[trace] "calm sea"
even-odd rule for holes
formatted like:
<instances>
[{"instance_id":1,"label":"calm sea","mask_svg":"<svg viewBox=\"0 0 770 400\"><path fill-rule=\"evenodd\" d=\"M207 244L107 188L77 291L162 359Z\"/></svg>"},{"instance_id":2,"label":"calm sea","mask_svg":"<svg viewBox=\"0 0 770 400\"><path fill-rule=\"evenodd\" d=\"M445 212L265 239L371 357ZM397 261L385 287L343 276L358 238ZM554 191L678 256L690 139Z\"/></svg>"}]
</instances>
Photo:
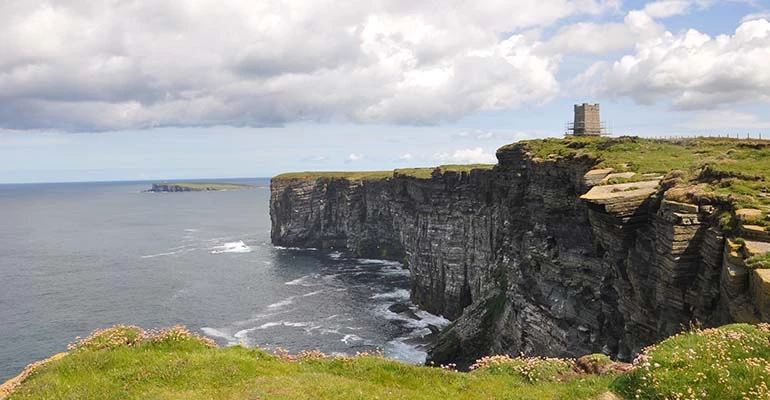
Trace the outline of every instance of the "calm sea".
<instances>
[{"instance_id":1,"label":"calm sea","mask_svg":"<svg viewBox=\"0 0 770 400\"><path fill-rule=\"evenodd\" d=\"M21 371L25 365L64 350L76 336L87 336L92 330L122 323L151 328L182 324L225 345L240 344L292 350L317 349L330 353L348 353L381 348L388 356L411 362L423 362L425 354L423 349L430 332L427 324L442 325L447 321L416 309L396 315L387 308L397 302L408 302L409 273L400 264L375 260L354 260L335 252L279 248L269 244L268 179L233 180L258 185L258 189L217 192L143 193L151 186L149 182L126 182L0 185L0 383Z\"/></svg>"}]
</instances>

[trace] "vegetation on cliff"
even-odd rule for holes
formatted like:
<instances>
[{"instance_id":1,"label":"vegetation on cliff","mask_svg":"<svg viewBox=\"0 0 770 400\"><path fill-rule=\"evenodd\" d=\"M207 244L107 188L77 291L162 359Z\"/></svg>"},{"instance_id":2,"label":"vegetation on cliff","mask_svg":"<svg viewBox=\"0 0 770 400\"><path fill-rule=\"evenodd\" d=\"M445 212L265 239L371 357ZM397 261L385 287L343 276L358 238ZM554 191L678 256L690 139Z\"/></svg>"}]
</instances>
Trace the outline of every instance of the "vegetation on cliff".
<instances>
[{"instance_id":1,"label":"vegetation on cliff","mask_svg":"<svg viewBox=\"0 0 770 400\"><path fill-rule=\"evenodd\" d=\"M441 165L436 167L416 168L403 168L387 171L311 171L286 173L275 176L272 180L311 179L327 178L334 179L363 180L376 180L392 178L397 175L407 176L422 179L429 179L435 174L443 174L448 172L461 173L479 169L480 170L492 169L495 166L491 164L453 164L451 165Z\"/></svg>"},{"instance_id":2,"label":"vegetation on cliff","mask_svg":"<svg viewBox=\"0 0 770 400\"><path fill-rule=\"evenodd\" d=\"M594 355L577 360L541 358L486 357L478 361L469 373L457 372L450 367L435 368L410 365L387 359L378 354L361 354L355 357L329 356L312 350L293 355L280 350L272 354L260 349L249 349L238 346L221 349L208 339L199 337L180 327L163 330L146 331L134 326L119 326L99 331L71 346L69 353L25 371L25 379L0 386L0 398L19 399L67 398L90 399L121 398L188 399L219 398L242 399L382 399L489 398L527 399L616 399L615 392L629 399L755 399L770 398L767 382L770 377L770 325L737 324L714 329L692 329L649 347L637 358L631 371L624 374L613 368L606 356Z\"/></svg>"},{"instance_id":3,"label":"vegetation on cliff","mask_svg":"<svg viewBox=\"0 0 770 400\"><path fill-rule=\"evenodd\" d=\"M564 139L549 139L524 141L504 146L498 152L508 151L517 148L525 148L536 158L547 160L584 157L595 160L594 168L611 168L615 173L634 172L632 177L620 177L605 183L620 183L646 180L653 176L664 176L664 183L670 187L666 194L667 199L697 204L708 204L717 206L731 215L723 215L722 227L729 228L741 223L769 226L770 204L770 140L715 138L652 139L634 137L572 137ZM735 214L741 209L759 210L755 213Z\"/></svg>"}]
</instances>

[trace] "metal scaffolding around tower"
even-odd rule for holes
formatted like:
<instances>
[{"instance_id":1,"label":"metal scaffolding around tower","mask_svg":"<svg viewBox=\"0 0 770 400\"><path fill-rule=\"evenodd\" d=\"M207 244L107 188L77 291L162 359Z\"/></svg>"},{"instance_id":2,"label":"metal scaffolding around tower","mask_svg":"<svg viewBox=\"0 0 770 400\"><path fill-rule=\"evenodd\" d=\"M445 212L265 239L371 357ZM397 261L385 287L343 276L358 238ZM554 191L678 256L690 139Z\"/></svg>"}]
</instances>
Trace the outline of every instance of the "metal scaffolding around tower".
<instances>
[{"instance_id":1,"label":"metal scaffolding around tower","mask_svg":"<svg viewBox=\"0 0 770 400\"><path fill-rule=\"evenodd\" d=\"M565 135L570 136L598 136L611 134L607 128L605 121L601 121L600 114L600 104L593 104L584 103L574 105L574 121L566 123L565 130Z\"/></svg>"}]
</instances>

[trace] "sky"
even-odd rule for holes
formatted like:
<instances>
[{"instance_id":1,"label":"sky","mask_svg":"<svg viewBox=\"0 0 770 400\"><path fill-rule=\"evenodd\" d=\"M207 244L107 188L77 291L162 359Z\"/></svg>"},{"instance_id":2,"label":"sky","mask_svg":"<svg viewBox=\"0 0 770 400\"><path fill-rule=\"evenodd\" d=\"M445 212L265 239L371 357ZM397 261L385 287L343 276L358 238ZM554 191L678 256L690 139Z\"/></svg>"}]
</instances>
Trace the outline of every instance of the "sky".
<instances>
[{"instance_id":1,"label":"sky","mask_svg":"<svg viewBox=\"0 0 770 400\"><path fill-rule=\"evenodd\" d=\"M321 170L373 170L460 163L495 163L495 149L518 140L562 136L575 103L601 103L603 119L614 135L671 136L745 134L770 138L770 0L435 0L196 0L184 1L162 0L4 0L0 2L0 183L265 177L288 171Z\"/></svg>"}]
</instances>

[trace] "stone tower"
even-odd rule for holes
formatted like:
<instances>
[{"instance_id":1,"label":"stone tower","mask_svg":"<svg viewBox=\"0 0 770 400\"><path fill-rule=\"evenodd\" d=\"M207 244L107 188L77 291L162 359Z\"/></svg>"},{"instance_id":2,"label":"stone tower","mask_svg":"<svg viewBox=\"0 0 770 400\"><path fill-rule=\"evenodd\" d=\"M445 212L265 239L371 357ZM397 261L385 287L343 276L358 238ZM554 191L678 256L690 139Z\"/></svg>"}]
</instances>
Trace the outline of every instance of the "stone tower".
<instances>
[{"instance_id":1,"label":"stone tower","mask_svg":"<svg viewBox=\"0 0 770 400\"><path fill-rule=\"evenodd\" d=\"M574 105L574 121L573 125L570 129L575 136L600 136L603 132L600 116L600 104L592 104L584 103L581 105Z\"/></svg>"}]
</instances>

